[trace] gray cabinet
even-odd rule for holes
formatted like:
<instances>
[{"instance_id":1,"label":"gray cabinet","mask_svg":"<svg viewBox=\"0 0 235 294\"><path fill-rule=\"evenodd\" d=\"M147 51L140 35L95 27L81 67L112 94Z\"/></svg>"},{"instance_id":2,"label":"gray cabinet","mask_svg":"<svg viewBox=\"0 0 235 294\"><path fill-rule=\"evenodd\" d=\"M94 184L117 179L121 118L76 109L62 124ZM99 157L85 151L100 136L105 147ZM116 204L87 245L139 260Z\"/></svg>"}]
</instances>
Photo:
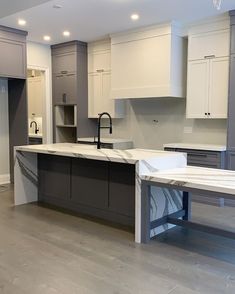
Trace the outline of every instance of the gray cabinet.
<instances>
[{"instance_id":1,"label":"gray cabinet","mask_svg":"<svg viewBox=\"0 0 235 294\"><path fill-rule=\"evenodd\" d=\"M106 220L131 227L134 227L135 219L135 165L114 163L110 162L50 155L38 154L38 161L39 189L39 201L67 209L81 214Z\"/></svg>"},{"instance_id":2,"label":"gray cabinet","mask_svg":"<svg viewBox=\"0 0 235 294\"><path fill-rule=\"evenodd\" d=\"M103 209L108 209L108 196L109 192L108 173L108 162L92 160L80 159L72 159L72 167L71 190L71 200L76 203L96 208Z\"/></svg>"},{"instance_id":3,"label":"gray cabinet","mask_svg":"<svg viewBox=\"0 0 235 294\"><path fill-rule=\"evenodd\" d=\"M227 141L227 149L230 151L235 151L235 105L235 54L232 54L230 60L230 82L229 93L229 97L228 106L229 104L228 111L228 122Z\"/></svg>"},{"instance_id":4,"label":"gray cabinet","mask_svg":"<svg viewBox=\"0 0 235 294\"><path fill-rule=\"evenodd\" d=\"M231 54L235 54L235 24L234 24L232 25L231 26L231 53L230 51Z\"/></svg>"},{"instance_id":5,"label":"gray cabinet","mask_svg":"<svg viewBox=\"0 0 235 294\"><path fill-rule=\"evenodd\" d=\"M131 165L118 163L114 163L110 165L109 178L109 208L112 212L127 216L134 219L135 213L135 165Z\"/></svg>"},{"instance_id":6,"label":"gray cabinet","mask_svg":"<svg viewBox=\"0 0 235 294\"><path fill-rule=\"evenodd\" d=\"M77 114L76 116L77 122L73 125L77 126L72 130L68 128L58 129L55 125L55 118L54 116L54 142L61 142L60 137L64 143L63 138L69 138L69 142L76 142L78 137L90 137L95 135L96 131L96 122L88 119L88 79L87 56L87 44L79 41L72 41L51 46L52 52L52 89L53 105L54 111L56 105L73 105L77 106ZM60 135L55 135L59 133Z\"/></svg>"},{"instance_id":7,"label":"gray cabinet","mask_svg":"<svg viewBox=\"0 0 235 294\"><path fill-rule=\"evenodd\" d=\"M230 12L231 34L231 38L230 65L229 91L228 100L228 110L227 131L227 168L231 170L235 170L235 162L234 158L235 152L235 102L235 10L231 11Z\"/></svg>"},{"instance_id":8,"label":"gray cabinet","mask_svg":"<svg viewBox=\"0 0 235 294\"><path fill-rule=\"evenodd\" d=\"M64 200L69 200L70 196L70 178L71 158L59 156L54 156L48 155L38 154L38 164L39 186L39 200L50 203L50 199L53 204L53 198L55 201Z\"/></svg>"},{"instance_id":9,"label":"gray cabinet","mask_svg":"<svg viewBox=\"0 0 235 294\"><path fill-rule=\"evenodd\" d=\"M9 27L0 26L0 53L1 51L0 58L0 77L7 77L25 79L26 77L26 38L27 32L19 30L8 28Z\"/></svg>"},{"instance_id":10,"label":"gray cabinet","mask_svg":"<svg viewBox=\"0 0 235 294\"><path fill-rule=\"evenodd\" d=\"M231 170L235 170L235 152L232 152L228 151L227 154L227 161L228 169Z\"/></svg>"},{"instance_id":11,"label":"gray cabinet","mask_svg":"<svg viewBox=\"0 0 235 294\"><path fill-rule=\"evenodd\" d=\"M55 74L53 76L53 98L54 104L77 104L77 92L78 94L77 87L78 87L77 74L75 73L71 73L67 72L69 73Z\"/></svg>"},{"instance_id":12,"label":"gray cabinet","mask_svg":"<svg viewBox=\"0 0 235 294\"><path fill-rule=\"evenodd\" d=\"M213 168L224 169L225 167L225 152L212 151L196 150L191 149L171 148L165 148L166 151L171 151L187 153L187 164L193 166L198 166L202 167Z\"/></svg>"},{"instance_id":13,"label":"gray cabinet","mask_svg":"<svg viewBox=\"0 0 235 294\"><path fill-rule=\"evenodd\" d=\"M80 91L84 91L83 87L87 85L80 85L78 81L80 75L85 75L87 70L84 66L85 63L87 66L87 44L82 42L76 41L68 42L51 46L52 52L52 69L53 75L52 79L53 89L53 104L60 104L64 103L71 104L78 104L80 96L79 98Z\"/></svg>"}]
</instances>

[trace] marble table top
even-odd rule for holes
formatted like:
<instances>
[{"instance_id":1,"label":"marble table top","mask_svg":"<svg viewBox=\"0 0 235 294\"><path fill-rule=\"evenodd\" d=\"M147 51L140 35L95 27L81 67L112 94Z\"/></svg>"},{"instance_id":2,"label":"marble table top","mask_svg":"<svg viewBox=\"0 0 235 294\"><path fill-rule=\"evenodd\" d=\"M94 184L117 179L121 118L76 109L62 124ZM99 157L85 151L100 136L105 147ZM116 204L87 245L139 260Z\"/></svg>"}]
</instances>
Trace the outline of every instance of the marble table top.
<instances>
[{"instance_id":1,"label":"marble table top","mask_svg":"<svg viewBox=\"0 0 235 294\"><path fill-rule=\"evenodd\" d=\"M180 148L185 149L198 150L213 151L217 151L221 152L226 151L226 145L207 144L192 143L170 143L162 145L164 146L162 147L166 148Z\"/></svg>"},{"instance_id":2,"label":"marble table top","mask_svg":"<svg viewBox=\"0 0 235 294\"><path fill-rule=\"evenodd\" d=\"M192 188L221 193L230 194L235 196L235 171L222 170L216 169L197 167L188 166L184 168L179 168L151 173L150 174L141 176L141 179L155 183L170 184L182 187Z\"/></svg>"},{"instance_id":3,"label":"marble table top","mask_svg":"<svg viewBox=\"0 0 235 294\"><path fill-rule=\"evenodd\" d=\"M125 163L135 164L139 161L147 161L152 160L154 165L156 158L158 161L158 165L160 169L167 168L177 167L181 167L186 165L186 156L184 153L170 152L159 150L137 149L120 150L114 149L98 149L93 145L84 144L64 143L55 143L57 144L34 145L19 146L14 148L17 151L23 151L36 153L51 154L55 155L75 157L89 159L100 160Z\"/></svg>"}]
</instances>

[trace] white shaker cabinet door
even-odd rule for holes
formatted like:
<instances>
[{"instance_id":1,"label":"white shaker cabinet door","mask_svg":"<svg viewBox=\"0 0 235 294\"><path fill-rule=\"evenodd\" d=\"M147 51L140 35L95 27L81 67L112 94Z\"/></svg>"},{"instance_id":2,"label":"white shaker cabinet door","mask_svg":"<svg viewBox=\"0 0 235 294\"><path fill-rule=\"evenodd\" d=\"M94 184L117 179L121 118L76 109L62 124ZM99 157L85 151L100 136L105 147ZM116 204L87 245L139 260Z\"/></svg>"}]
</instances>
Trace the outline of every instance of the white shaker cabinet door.
<instances>
[{"instance_id":1,"label":"white shaker cabinet door","mask_svg":"<svg viewBox=\"0 0 235 294\"><path fill-rule=\"evenodd\" d=\"M110 98L111 90L111 72L104 72L103 71L101 80L102 86L102 107L103 111L109 112L111 116L113 116L115 115L114 110L114 105L115 101L114 100Z\"/></svg>"},{"instance_id":2,"label":"white shaker cabinet door","mask_svg":"<svg viewBox=\"0 0 235 294\"><path fill-rule=\"evenodd\" d=\"M101 97L102 93L101 84L101 77L100 73L91 73L89 74L88 75L88 100L89 102L88 115L90 118L94 117L98 117L98 115L101 111L102 113L102 101Z\"/></svg>"},{"instance_id":3,"label":"white shaker cabinet door","mask_svg":"<svg viewBox=\"0 0 235 294\"><path fill-rule=\"evenodd\" d=\"M209 57L213 57L215 58L220 57L224 57L229 56L230 34L229 28L224 30L222 30L211 32L203 33L195 35L189 36L189 40L188 59L191 60L198 60Z\"/></svg>"},{"instance_id":4,"label":"white shaker cabinet door","mask_svg":"<svg viewBox=\"0 0 235 294\"><path fill-rule=\"evenodd\" d=\"M230 58L226 57L225 58L221 58L211 59L210 62L210 76L209 97L209 117L212 118L227 118L228 98L229 71L229 59Z\"/></svg>"},{"instance_id":5,"label":"white shaker cabinet door","mask_svg":"<svg viewBox=\"0 0 235 294\"><path fill-rule=\"evenodd\" d=\"M188 64L188 73L187 96L187 118L206 118L208 111L208 94L209 90L208 87L209 80L208 82L209 76L209 60L199 60L197 61L190 61Z\"/></svg>"}]
</instances>

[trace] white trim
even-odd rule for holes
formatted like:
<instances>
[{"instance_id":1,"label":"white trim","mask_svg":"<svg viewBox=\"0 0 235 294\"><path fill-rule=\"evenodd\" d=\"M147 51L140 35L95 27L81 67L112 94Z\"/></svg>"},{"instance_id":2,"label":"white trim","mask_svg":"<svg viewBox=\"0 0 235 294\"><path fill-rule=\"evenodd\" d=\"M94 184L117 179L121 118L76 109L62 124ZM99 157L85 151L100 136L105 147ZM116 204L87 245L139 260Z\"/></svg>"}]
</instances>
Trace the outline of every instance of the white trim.
<instances>
[{"instance_id":1,"label":"white trim","mask_svg":"<svg viewBox=\"0 0 235 294\"><path fill-rule=\"evenodd\" d=\"M3 174L5 175L0 175L0 185L5 184L9 184L10 182L10 174Z\"/></svg>"},{"instance_id":2,"label":"white trim","mask_svg":"<svg viewBox=\"0 0 235 294\"><path fill-rule=\"evenodd\" d=\"M45 72L45 99L44 103L45 107L46 130L46 136L43 136L43 143L46 144L52 143L53 139L52 132L52 94L51 83L50 68L36 65L28 64L27 67L27 69L33 69L43 71Z\"/></svg>"}]
</instances>

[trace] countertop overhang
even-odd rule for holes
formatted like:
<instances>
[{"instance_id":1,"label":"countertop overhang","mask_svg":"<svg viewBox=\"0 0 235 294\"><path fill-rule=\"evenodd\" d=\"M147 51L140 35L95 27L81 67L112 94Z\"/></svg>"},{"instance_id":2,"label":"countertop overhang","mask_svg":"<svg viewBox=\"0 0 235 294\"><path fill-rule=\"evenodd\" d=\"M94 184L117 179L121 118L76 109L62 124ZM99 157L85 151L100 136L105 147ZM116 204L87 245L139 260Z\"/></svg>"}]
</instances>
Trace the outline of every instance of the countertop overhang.
<instances>
[{"instance_id":1,"label":"countertop overhang","mask_svg":"<svg viewBox=\"0 0 235 294\"><path fill-rule=\"evenodd\" d=\"M84 144L62 143L55 143L57 144L34 145L19 146L15 147L15 151L20 151L36 153L64 156L74 157L88 159L116 162L132 164L136 164L137 162L142 161L142 162L151 160L153 162L153 166L155 166L154 161L158 159L158 164L160 164L160 169L172 168L186 166L186 154L159 150L137 149L120 150L114 149L97 149L96 146ZM157 169L153 168L152 171L157 171Z\"/></svg>"}]
</instances>

